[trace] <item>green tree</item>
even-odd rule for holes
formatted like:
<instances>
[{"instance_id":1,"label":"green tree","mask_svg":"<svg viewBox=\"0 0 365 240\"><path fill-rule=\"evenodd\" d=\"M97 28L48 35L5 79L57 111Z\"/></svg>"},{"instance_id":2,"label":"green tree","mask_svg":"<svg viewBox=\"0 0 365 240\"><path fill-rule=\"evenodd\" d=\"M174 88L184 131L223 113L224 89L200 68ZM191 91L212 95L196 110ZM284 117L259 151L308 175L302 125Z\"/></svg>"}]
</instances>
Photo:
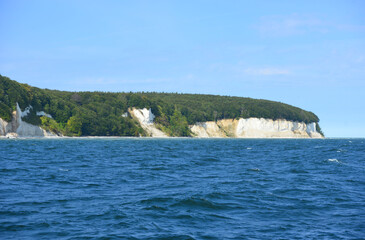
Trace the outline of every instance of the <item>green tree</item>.
<instances>
[{"instance_id":1,"label":"green tree","mask_svg":"<svg viewBox=\"0 0 365 240\"><path fill-rule=\"evenodd\" d=\"M174 112L170 119L170 125L169 127L171 136L188 136L190 135L188 123L185 116L184 117L175 105L175 107Z\"/></svg>"},{"instance_id":2,"label":"green tree","mask_svg":"<svg viewBox=\"0 0 365 240\"><path fill-rule=\"evenodd\" d=\"M36 88L28 85L22 84L0 75L0 118L10 121L12 117L12 113L16 108L16 102L23 109L31 105L33 110L22 120L35 125L41 125L53 129L59 129L63 134L100 136L104 135L123 136L137 136L145 134L138 123L130 117L121 117L130 108L151 108L156 117L155 122L160 129L172 136L190 136L188 124L207 121L215 121L226 118L255 117L260 118L283 119L308 123L320 121L318 117L311 112L283 103L259 99L211 95L144 92L130 93L92 92L70 92ZM39 110L51 115L53 119L42 118L36 114Z\"/></svg>"},{"instance_id":3,"label":"green tree","mask_svg":"<svg viewBox=\"0 0 365 240\"><path fill-rule=\"evenodd\" d=\"M60 126L54 119L45 116L41 116L43 117L40 117L42 127L47 130L53 132L58 133L62 133L63 131L63 130Z\"/></svg>"},{"instance_id":4,"label":"green tree","mask_svg":"<svg viewBox=\"0 0 365 240\"><path fill-rule=\"evenodd\" d=\"M82 134L82 119L76 116L71 116L67 122L67 126L66 124L67 131L77 136L81 136Z\"/></svg>"}]
</instances>

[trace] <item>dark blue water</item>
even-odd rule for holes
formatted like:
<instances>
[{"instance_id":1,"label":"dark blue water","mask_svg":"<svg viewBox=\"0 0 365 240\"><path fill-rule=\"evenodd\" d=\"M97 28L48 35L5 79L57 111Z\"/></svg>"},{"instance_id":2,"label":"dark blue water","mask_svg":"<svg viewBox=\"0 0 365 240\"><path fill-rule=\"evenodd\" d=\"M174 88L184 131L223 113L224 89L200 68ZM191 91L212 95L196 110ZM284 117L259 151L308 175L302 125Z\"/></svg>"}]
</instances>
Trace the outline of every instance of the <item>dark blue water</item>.
<instances>
[{"instance_id":1,"label":"dark blue water","mask_svg":"<svg viewBox=\"0 0 365 240\"><path fill-rule=\"evenodd\" d=\"M151 139L30 139L26 140L0 140L0 239L7 239L365 239L365 139L287 140L252 140L222 139L218 140L176 139L161 140Z\"/></svg>"}]
</instances>

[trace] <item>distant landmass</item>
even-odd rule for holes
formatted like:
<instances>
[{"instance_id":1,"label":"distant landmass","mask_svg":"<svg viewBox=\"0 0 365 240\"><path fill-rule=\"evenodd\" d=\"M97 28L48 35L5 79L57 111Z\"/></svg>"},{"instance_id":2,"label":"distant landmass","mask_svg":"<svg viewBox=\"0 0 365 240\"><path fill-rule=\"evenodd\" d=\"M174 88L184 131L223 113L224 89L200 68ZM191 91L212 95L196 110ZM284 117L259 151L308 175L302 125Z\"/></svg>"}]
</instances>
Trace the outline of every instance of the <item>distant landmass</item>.
<instances>
[{"instance_id":1,"label":"distant landmass","mask_svg":"<svg viewBox=\"0 0 365 240\"><path fill-rule=\"evenodd\" d=\"M4 76L0 75L0 136L14 137L21 136L27 137L40 136L136 136L159 137L227 137L250 138L320 138L324 136L318 124L319 119L314 113L286 104L268 100L214 95L142 92L73 92L42 89L19 83Z\"/></svg>"}]
</instances>

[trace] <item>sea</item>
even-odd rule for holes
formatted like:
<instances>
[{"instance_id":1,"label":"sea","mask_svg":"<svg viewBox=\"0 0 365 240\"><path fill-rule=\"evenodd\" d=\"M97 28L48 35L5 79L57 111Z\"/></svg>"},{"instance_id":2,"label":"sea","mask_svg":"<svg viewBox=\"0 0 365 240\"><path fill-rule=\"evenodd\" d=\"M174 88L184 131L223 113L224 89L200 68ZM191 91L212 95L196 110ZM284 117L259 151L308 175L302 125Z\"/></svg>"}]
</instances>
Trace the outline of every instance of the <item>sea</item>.
<instances>
[{"instance_id":1,"label":"sea","mask_svg":"<svg viewBox=\"0 0 365 240\"><path fill-rule=\"evenodd\" d=\"M293 239L365 239L365 139L200 139L180 138L164 139L142 138L62 138L58 139L0 139L0 239Z\"/></svg>"}]
</instances>

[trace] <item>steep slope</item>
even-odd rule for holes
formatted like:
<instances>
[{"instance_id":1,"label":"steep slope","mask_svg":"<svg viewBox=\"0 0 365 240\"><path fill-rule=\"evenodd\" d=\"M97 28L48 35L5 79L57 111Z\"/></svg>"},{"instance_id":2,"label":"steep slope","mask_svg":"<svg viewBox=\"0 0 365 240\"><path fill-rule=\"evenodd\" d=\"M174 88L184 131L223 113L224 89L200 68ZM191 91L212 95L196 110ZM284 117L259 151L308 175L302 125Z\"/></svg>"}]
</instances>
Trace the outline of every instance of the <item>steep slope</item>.
<instances>
[{"instance_id":1,"label":"steep slope","mask_svg":"<svg viewBox=\"0 0 365 240\"><path fill-rule=\"evenodd\" d=\"M17 137L53 137L58 136L57 134L46 130L38 126L33 125L25 122L22 120L22 116L26 116L29 111L27 110L23 112L21 110L18 104L16 104L16 111L13 112L12 122L8 122L0 118L0 136L5 136L10 138Z\"/></svg>"},{"instance_id":2,"label":"steep slope","mask_svg":"<svg viewBox=\"0 0 365 240\"><path fill-rule=\"evenodd\" d=\"M152 109L141 109L131 108L133 109L128 109L128 111L134 119L136 119L147 134L147 136L154 137L159 137L159 138L168 136L165 133L155 127L154 123L154 119L155 117L151 110Z\"/></svg>"},{"instance_id":3,"label":"steep slope","mask_svg":"<svg viewBox=\"0 0 365 240\"><path fill-rule=\"evenodd\" d=\"M202 138L217 137L252 138L320 138L324 137L316 130L316 124L312 123L296 122L284 120L279 120L251 118L246 119L242 118L238 119L225 119L214 122L213 121L200 123L195 124L191 126L191 129L193 136Z\"/></svg>"},{"instance_id":4,"label":"steep slope","mask_svg":"<svg viewBox=\"0 0 365 240\"><path fill-rule=\"evenodd\" d=\"M137 93L71 92L43 89L32 87L26 84L22 84L0 75L0 117L2 121L0 125L0 134L4 135L6 122L12 122L13 112L17 110L18 103L20 111L28 112L20 117L22 121L42 128L49 132L71 136L161 136L165 135L172 136L187 136L196 135L191 126L197 123L220 127L219 123L226 119L251 119L284 120L296 123L315 124L318 132L321 132L318 124L319 118L311 112L279 102L257 99L223 96L192 94L155 93ZM154 115L153 124L141 122L137 115L142 113L144 108ZM240 135L228 133L224 136L240 136Z\"/></svg>"}]
</instances>

